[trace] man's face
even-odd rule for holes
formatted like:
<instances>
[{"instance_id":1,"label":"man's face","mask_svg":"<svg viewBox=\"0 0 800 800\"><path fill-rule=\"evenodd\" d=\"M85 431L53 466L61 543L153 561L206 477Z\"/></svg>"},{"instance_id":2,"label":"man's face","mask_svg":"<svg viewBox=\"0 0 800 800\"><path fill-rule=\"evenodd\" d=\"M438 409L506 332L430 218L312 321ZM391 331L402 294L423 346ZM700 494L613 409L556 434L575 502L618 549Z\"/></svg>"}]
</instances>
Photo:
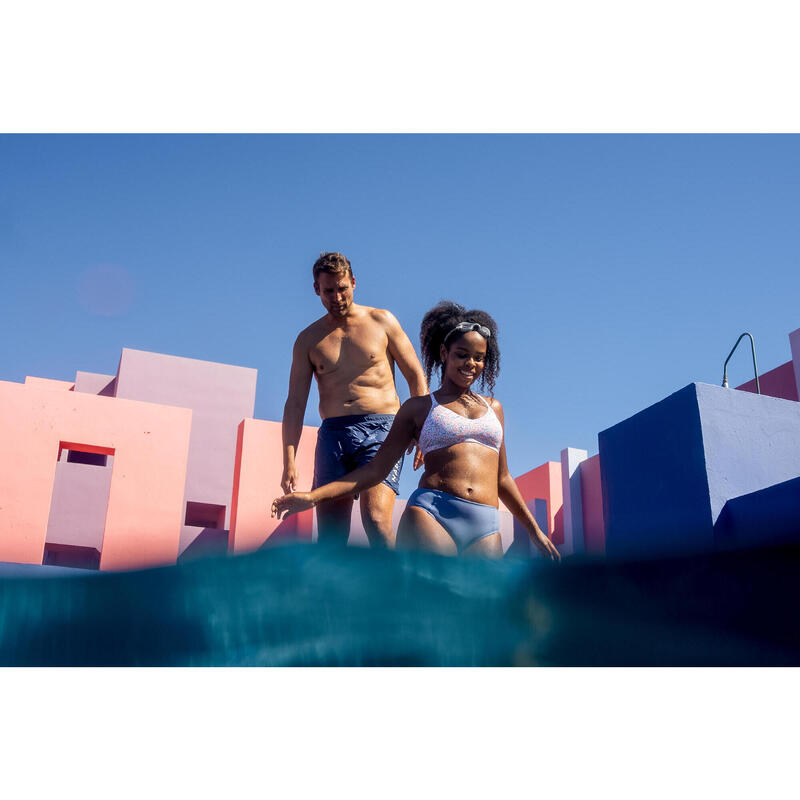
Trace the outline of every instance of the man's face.
<instances>
[{"instance_id":1,"label":"man's face","mask_svg":"<svg viewBox=\"0 0 800 800\"><path fill-rule=\"evenodd\" d=\"M320 273L314 284L315 292L320 298L325 309L334 317L342 317L347 315L353 302L353 293L355 286L355 279L345 273L338 274Z\"/></svg>"}]
</instances>

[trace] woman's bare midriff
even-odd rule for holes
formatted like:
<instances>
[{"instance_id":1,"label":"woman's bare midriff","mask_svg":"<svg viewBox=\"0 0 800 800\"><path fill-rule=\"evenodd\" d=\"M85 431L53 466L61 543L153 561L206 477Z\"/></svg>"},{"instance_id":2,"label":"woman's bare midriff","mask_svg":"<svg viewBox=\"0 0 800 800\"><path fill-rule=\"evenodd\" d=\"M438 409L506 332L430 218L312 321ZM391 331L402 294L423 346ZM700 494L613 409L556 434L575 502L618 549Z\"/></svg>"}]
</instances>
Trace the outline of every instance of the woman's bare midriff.
<instances>
[{"instance_id":1,"label":"woman's bare midriff","mask_svg":"<svg viewBox=\"0 0 800 800\"><path fill-rule=\"evenodd\" d=\"M428 452L425 457L425 471L420 480L420 487L446 492L460 498L487 505L498 507L498 486L499 454L490 448L474 442L465 442Z\"/></svg>"}]
</instances>

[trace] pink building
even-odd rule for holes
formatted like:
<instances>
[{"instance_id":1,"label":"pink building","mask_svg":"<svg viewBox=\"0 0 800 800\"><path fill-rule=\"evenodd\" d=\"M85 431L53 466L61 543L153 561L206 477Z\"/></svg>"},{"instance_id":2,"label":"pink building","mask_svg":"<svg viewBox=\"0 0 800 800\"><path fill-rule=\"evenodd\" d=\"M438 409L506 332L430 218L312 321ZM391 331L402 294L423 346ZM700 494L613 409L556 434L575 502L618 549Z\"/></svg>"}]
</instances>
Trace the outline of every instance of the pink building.
<instances>
[{"instance_id":1,"label":"pink building","mask_svg":"<svg viewBox=\"0 0 800 800\"><path fill-rule=\"evenodd\" d=\"M73 383L28 376L24 385L0 382L3 462L0 493L0 560L106 569L130 568L230 550L236 552L261 546L271 537L311 538L311 515L302 515L280 525L269 517L268 502L279 489L280 424L253 419L257 373L254 369L124 349L115 375L78 372ZM306 429L303 458L313 457L314 429ZM116 537L124 537L126 545L116 552Z\"/></svg>"},{"instance_id":2,"label":"pink building","mask_svg":"<svg viewBox=\"0 0 800 800\"><path fill-rule=\"evenodd\" d=\"M26 385L0 381L0 439L3 457L0 478L0 560L36 564L46 561L50 517L54 517L55 552L77 552L79 565L86 566L86 555L101 545L97 566L105 570L173 563L178 557L182 506L191 428L191 410L79 393L65 387L32 382ZM97 521L97 503L105 502L101 543L92 527ZM61 461L65 452L80 454L77 461ZM99 470L87 480L83 466ZM107 465L110 456L114 459L113 469ZM104 501L95 491L106 492ZM55 491L58 477L61 491Z\"/></svg>"}]
</instances>

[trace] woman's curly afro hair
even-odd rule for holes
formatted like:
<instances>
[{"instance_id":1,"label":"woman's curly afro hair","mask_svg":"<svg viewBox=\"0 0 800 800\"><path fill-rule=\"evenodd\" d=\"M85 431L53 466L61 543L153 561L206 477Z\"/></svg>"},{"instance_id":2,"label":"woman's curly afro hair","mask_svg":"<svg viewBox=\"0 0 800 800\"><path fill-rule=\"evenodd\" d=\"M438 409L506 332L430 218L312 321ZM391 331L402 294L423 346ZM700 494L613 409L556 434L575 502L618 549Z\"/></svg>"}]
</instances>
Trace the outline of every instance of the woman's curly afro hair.
<instances>
[{"instance_id":1,"label":"woman's curly afro hair","mask_svg":"<svg viewBox=\"0 0 800 800\"><path fill-rule=\"evenodd\" d=\"M500 356L497 338L497 326L493 318L484 311L476 309L468 310L455 302L443 300L425 314L421 324L420 343L424 369L429 383L434 369L438 367L441 377L440 347L447 335L461 322L475 322L490 329L491 335L487 342L487 350L483 369L478 383L482 389L488 388L490 395L494 394L495 383L500 367Z\"/></svg>"}]
</instances>

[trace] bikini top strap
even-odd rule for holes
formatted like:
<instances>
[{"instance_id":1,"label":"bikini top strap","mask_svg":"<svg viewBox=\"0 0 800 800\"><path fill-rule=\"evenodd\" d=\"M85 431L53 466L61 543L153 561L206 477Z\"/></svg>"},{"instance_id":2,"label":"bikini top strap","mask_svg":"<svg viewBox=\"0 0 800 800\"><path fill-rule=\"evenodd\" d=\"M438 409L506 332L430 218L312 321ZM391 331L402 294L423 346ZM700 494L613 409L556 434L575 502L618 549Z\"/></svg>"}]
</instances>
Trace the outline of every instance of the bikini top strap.
<instances>
[{"instance_id":1,"label":"bikini top strap","mask_svg":"<svg viewBox=\"0 0 800 800\"><path fill-rule=\"evenodd\" d=\"M482 402L486 405L489 410L493 410L491 406L481 395L477 395Z\"/></svg>"},{"instance_id":2,"label":"bikini top strap","mask_svg":"<svg viewBox=\"0 0 800 800\"><path fill-rule=\"evenodd\" d=\"M431 392L429 396L430 396L432 403L431 410L438 405L438 403L435 397L433 392Z\"/></svg>"}]
</instances>

